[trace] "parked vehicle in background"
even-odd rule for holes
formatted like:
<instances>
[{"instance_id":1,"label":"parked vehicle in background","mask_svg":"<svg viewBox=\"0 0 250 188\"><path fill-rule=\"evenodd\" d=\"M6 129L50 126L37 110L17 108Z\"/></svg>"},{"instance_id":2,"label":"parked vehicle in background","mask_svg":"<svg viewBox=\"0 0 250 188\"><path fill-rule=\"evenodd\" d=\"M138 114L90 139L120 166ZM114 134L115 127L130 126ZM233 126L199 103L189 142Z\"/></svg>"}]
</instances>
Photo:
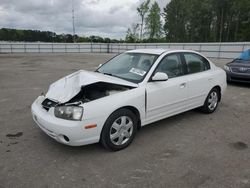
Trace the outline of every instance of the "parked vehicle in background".
<instances>
[{"instance_id":1,"label":"parked vehicle in background","mask_svg":"<svg viewBox=\"0 0 250 188\"><path fill-rule=\"evenodd\" d=\"M250 83L250 49L243 52L242 53L239 58L234 59L232 62L228 63L224 66L224 70L226 71L227 77L227 81L230 82L237 82Z\"/></svg>"},{"instance_id":2,"label":"parked vehicle in background","mask_svg":"<svg viewBox=\"0 0 250 188\"><path fill-rule=\"evenodd\" d=\"M73 146L83 145L100 142L107 148L115 151L120 150L128 146L133 140L139 127L195 108L199 108L206 113L211 113L215 111L226 88L226 75L224 71L215 65L201 54L194 51L185 50L137 49L120 54L101 66L94 72L80 70L53 83L50 87L46 95L39 96L32 105L32 111L33 119L42 130L51 137L61 143Z\"/></svg>"}]
</instances>

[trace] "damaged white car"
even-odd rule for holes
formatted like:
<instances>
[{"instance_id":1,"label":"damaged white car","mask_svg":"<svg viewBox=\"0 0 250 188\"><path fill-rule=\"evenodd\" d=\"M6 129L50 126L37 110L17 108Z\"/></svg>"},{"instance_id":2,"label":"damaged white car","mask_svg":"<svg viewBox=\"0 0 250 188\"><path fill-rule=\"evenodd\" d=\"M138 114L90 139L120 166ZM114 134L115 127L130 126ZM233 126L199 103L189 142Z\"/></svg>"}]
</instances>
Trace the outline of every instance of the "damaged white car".
<instances>
[{"instance_id":1,"label":"damaged white car","mask_svg":"<svg viewBox=\"0 0 250 188\"><path fill-rule=\"evenodd\" d=\"M215 111L226 88L226 75L224 71L216 66L202 55L194 51L180 50L175 50L146 49L142 50L133 50L120 54L101 66L94 72L80 70L53 83L45 96L39 96L32 105L32 111L33 119L42 130L48 135L61 143L73 146L83 145L100 142L107 148L115 151L127 147L132 141L137 131L140 127L167 117L192 109L199 107L204 113L211 113Z\"/></svg>"}]
</instances>

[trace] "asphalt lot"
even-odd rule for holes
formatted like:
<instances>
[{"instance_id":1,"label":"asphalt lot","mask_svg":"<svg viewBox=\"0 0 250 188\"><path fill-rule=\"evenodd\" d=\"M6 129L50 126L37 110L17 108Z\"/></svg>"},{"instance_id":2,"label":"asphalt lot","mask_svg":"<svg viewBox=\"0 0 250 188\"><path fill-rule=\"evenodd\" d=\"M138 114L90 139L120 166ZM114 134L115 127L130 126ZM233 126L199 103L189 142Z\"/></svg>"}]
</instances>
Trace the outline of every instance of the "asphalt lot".
<instances>
[{"instance_id":1,"label":"asphalt lot","mask_svg":"<svg viewBox=\"0 0 250 188\"><path fill-rule=\"evenodd\" d=\"M109 152L97 144L79 147L70 147L58 143L44 134L33 122L30 111L31 104L39 94L46 91L50 83L62 77L79 69L93 70L99 64L113 56L113 54L0 54L0 181L0 188L13 187L108 187L168 187L181 188L185 187L238 188L245 188L250 187L250 85L234 84L229 85L220 105L216 112L210 115L202 114L196 111L190 111L144 127L139 131L133 143L127 149L117 152ZM223 66L226 61L215 61L218 65Z\"/></svg>"}]
</instances>

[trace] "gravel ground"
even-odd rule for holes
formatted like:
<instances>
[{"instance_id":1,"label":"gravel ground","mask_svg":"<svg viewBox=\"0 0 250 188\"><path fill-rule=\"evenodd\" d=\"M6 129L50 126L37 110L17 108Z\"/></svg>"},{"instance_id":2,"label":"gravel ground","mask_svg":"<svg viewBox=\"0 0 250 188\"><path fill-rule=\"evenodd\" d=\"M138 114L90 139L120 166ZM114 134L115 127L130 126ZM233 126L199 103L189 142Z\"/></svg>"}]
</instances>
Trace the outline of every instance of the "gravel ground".
<instances>
[{"instance_id":1,"label":"gravel ground","mask_svg":"<svg viewBox=\"0 0 250 188\"><path fill-rule=\"evenodd\" d=\"M188 187L193 188L197 187L226 188L246 188L250 186L250 85L234 84L229 85L220 105L215 113L208 115L202 114L196 111L190 111L152 124L144 127L139 131L134 141L127 149L117 152L109 152L97 144L79 147L70 147L58 143L44 134L33 122L30 111L30 106L37 96L48 89L49 84L62 77L79 69L93 70L99 64L114 56L114 54L0 54L0 184L0 188L13 187L107 187L168 187L179 188ZM228 61L214 60L218 66L222 66Z\"/></svg>"}]
</instances>

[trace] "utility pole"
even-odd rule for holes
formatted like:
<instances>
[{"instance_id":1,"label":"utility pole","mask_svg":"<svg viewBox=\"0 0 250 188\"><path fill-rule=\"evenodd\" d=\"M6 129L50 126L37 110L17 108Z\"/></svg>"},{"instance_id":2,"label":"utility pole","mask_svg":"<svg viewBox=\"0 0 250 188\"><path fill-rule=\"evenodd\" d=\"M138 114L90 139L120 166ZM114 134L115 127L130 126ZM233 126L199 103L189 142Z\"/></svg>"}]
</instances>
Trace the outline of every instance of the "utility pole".
<instances>
[{"instance_id":1,"label":"utility pole","mask_svg":"<svg viewBox=\"0 0 250 188\"><path fill-rule=\"evenodd\" d=\"M72 0L72 19L73 33L73 41L75 44L75 22L74 9L74 0Z\"/></svg>"}]
</instances>

